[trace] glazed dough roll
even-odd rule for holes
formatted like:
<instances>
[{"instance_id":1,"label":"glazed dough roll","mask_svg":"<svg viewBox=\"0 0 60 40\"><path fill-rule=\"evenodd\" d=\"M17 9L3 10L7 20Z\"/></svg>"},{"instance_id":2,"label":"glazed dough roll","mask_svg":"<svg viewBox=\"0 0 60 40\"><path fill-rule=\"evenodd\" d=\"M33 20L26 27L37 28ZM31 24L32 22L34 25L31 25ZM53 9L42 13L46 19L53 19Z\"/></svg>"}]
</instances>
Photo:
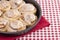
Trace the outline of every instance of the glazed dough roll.
<instances>
[{"instance_id":1,"label":"glazed dough roll","mask_svg":"<svg viewBox=\"0 0 60 40\"><path fill-rule=\"evenodd\" d=\"M9 0L12 2L17 3L15 4L20 5L21 4L23 0Z\"/></svg>"},{"instance_id":2,"label":"glazed dough roll","mask_svg":"<svg viewBox=\"0 0 60 40\"><path fill-rule=\"evenodd\" d=\"M9 26L8 25L6 29L8 33L9 32L16 32L18 31L13 29Z\"/></svg>"},{"instance_id":3,"label":"glazed dough roll","mask_svg":"<svg viewBox=\"0 0 60 40\"><path fill-rule=\"evenodd\" d=\"M12 9L17 8L17 9L21 7L21 5L25 3L23 0L10 0L11 7Z\"/></svg>"},{"instance_id":4,"label":"glazed dough roll","mask_svg":"<svg viewBox=\"0 0 60 40\"><path fill-rule=\"evenodd\" d=\"M0 31L6 31L6 25L8 24L8 20L3 18L0 18Z\"/></svg>"},{"instance_id":5,"label":"glazed dough roll","mask_svg":"<svg viewBox=\"0 0 60 40\"><path fill-rule=\"evenodd\" d=\"M11 7L10 3L7 1L0 1L0 10L5 11L9 10Z\"/></svg>"},{"instance_id":6,"label":"glazed dough roll","mask_svg":"<svg viewBox=\"0 0 60 40\"><path fill-rule=\"evenodd\" d=\"M7 19L9 20L18 19L21 15L21 13L16 9L12 9L7 11L6 11L3 16Z\"/></svg>"},{"instance_id":7,"label":"glazed dough roll","mask_svg":"<svg viewBox=\"0 0 60 40\"><path fill-rule=\"evenodd\" d=\"M9 25L7 27L7 32L14 32L21 31L26 29L26 25L21 22L23 21L17 20L13 20L15 21L10 21Z\"/></svg>"},{"instance_id":8,"label":"glazed dough roll","mask_svg":"<svg viewBox=\"0 0 60 40\"><path fill-rule=\"evenodd\" d=\"M23 23L19 21L15 20L17 21L14 21L10 23L10 27L12 27L14 29L18 29L22 27L23 27Z\"/></svg>"},{"instance_id":9,"label":"glazed dough roll","mask_svg":"<svg viewBox=\"0 0 60 40\"><path fill-rule=\"evenodd\" d=\"M28 4L24 4L19 10L20 12L25 13L36 13L36 9L32 4L26 3Z\"/></svg>"},{"instance_id":10,"label":"glazed dough roll","mask_svg":"<svg viewBox=\"0 0 60 40\"><path fill-rule=\"evenodd\" d=\"M32 23L33 22L38 18L33 14L26 13L22 15L24 16L24 21L27 22L28 25L31 25Z\"/></svg>"}]
</instances>

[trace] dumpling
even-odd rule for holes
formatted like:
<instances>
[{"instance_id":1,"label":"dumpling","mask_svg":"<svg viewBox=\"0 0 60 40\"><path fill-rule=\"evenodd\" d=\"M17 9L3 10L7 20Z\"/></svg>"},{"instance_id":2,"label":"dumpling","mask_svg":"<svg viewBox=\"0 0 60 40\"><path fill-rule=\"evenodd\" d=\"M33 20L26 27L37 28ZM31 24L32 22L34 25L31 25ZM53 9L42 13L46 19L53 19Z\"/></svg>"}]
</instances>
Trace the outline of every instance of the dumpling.
<instances>
[{"instance_id":1,"label":"dumpling","mask_svg":"<svg viewBox=\"0 0 60 40\"><path fill-rule=\"evenodd\" d=\"M0 10L5 11L9 10L11 7L10 3L7 1L0 1Z\"/></svg>"},{"instance_id":2,"label":"dumpling","mask_svg":"<svg viewBox=\"0 0 60 40\"><path fill-rule=\"evenodd\" d=\"M18 9L21 5L25 3L23 0L10 0L11 7L12 9L17 8Z\"/></svg>"},{"instance_id":3,"label":"dumpling","mask_svg":"<svg viewBox=\"0 0 60 40\"><path fill-rule=\"evenodd\" d=\"M36 13L36 7L35 9L34 5L28 3L26 4L25 4L18 10L22 13Z\"/></svg>"},{"instance_id":4,"label":"dumpling","mask_svg":"<svg viewBox=\"0 0 60 40\"><path fill-rule=\"evenodd\" d=\"M8 20L3 18L0 18L0 31L6 31L6 25L8 24Z\"/></svg>"},{"instance_id":5,"label":"dumpling","mask_svg":"<svg viewBox=\"0 0 60 40\"><path fill-rule=\"evenodd\" d=\"M36 22L37 17L33 14L25 13L24 15L23 13L24 19L24 21L27 22L28 25L31 25L35 20Z\"/></svg>"},{"instance_id":6,"label":"dumpling","mask_svg":"<svg viewBox=\"0 0 60 40\"><path fill-rule=\"evenodd\" d=\"M7 11L6 11L3 16L5 17L3 18L9 19L7 20L18 19L20 17L21 13L16 9L12 9Z\"/></svg>"}]
</instances>

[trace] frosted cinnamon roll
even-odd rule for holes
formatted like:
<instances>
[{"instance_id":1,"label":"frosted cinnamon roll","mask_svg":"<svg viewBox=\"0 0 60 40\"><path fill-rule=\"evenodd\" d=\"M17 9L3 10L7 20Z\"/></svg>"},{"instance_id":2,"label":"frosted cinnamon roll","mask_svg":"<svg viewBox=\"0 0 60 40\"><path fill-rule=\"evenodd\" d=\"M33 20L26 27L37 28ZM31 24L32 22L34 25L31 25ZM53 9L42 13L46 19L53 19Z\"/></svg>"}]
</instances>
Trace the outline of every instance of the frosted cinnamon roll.
<instances>
[{"instance_id":1,"label":"frosted cinnamon roll","mask_svg":"<svg viewBox=\"0 0 60 40\"><path fill-rule=\"evenodd\" d=\"M25 3L23 0L10 0L11 8L13 9L14 8L18 8L16 9L20 8L21 5Z\"/></svg>"},{"instance_id":2,"label":"frosted cinnamon roll","mask_svg":"<svg viewBox=\"0 0 60 40\"><path fill-rule=\"evenodd\" d=\"M0 1L0 10L5 11L9 10L11 7L10 3L7 1Z\"/></svg>"},{"instance_id":3,"label":"frosted cinnamon roll","mask_svg":"<svg viewBox=\"0 0 60 40\"><path fill-rule=\"evenodd\" d=\"M23 5L19 10L20 12L25 13L36 13L36 7L35 9L34 5L27 3Z\"/></svg>"},{"instance_id":4,"label":"frosted cinnamon roll","mask_svg":"<svg viewBox=\"0 0 60 40\"><path fill-rule=\"evenodd\" d=\"M0 17L0 31L6 31L6 25L8 24L8 20Z\"/></svg>"},{"instance_id":5,"label":"frosted cinnamon roll","mask_svg":"<svg viewBox=\"0 0 60 40\"><path fill-rule=\"evenodd\" d=\"M7 32L12 32L21 31L25 29L26 29L26 25L24 25L22 21L17 20L13 20L12 22L11 20L7 28Z\"/></svg>"},{"instance_id":6,"label":"frosted cinnamon roll","mask_svg":"<svg viewBox=\"0 0 60 40\"><path fill-rule=\"evenodd\" d=\"M35 20L36 22L37 17L33 14L25 13L24 15L23 13L24 19L24 21L29 25L31 25Z\"/></svg>"},{"instance_id":7,"label":"frosted cinnamon roll","mask_svg":"<svg viewBox=\"0 0 60 40\"><path fill-rule=\"evenodd\" d=\"M21 4L23 0L9 0L12 2L17 3L15 4L20 5Z\"/></svg>"},{"instance_id":8,"label":"frosted cinnamon roll","mask_svg":"<svg viewBox=\"0 0 60 40\"><path fill-rule=\"evenodd\" d=\"M21 13L16 9L12 9L7 11L6 11L3 16L5 16L3 17L9 20L18 19L20 17Z\"/></svg>"},{"instance_id":9,"label":"frosted cinnamon roll","mask_svg":"<svg viewBox=\"0 0 60 40\"><path fill-rule=\"evenodd\" d=\"M10 28L12 27L7 26L6 30L8 31L6 32L17 32L17 30Z\"/></svg>"}]
</instances>

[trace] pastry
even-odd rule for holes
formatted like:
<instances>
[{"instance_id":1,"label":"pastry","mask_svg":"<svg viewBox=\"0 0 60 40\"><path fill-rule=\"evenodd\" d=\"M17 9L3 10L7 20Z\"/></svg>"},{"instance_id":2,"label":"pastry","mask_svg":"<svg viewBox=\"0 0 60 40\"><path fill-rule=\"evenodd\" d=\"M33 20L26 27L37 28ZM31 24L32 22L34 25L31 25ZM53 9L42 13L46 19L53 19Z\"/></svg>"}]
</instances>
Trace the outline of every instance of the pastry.
<instances>
[{"instance_id":1,"label":"pastry","mask_svg":"<svg viewBox=\"0 0 60 40\"><path fill-rule=\"evenodd\" d=\"M11 9L13 10L9 10L5 12L3 16L5 16L3 17L9 20L18 19L20 17L21 13L16 9Z\"/></svg>"},{"instance_id":2,"label":"pastry","mask_svg":"<svg viewBox=\"0 0 60 40\"><path fill-rule=\"evenodd\" d=\"M17 8L16 9L20 8L21 5L25 3L23 0L10 0L11 8L13 9Z\"/></svg>"},{"instance_id":3,"label":"pastry","mask_svg":"<svg viewBox=\"0 0 60 40\"><path fill-rule=\"evenodd\" d=\"M21 31L26 29L26 26L22 21L18 20L12 20L14 21L10 21L8 26L7 27L7 32L14 32Z\"/></svg>"},{"instance_id":4,"label":"pastry","mask_svg":"<svg viewBox=\"0 0 60 40\"><path fill-rule=\"evenodd\" d=\"M15 4L20 5L21 4L23 0L9 0L12 2L17 3Z\"/></svg>"},{"instance_id":5,"label":"pastry","mask_svg":"<svg viewBox=\"0 0 60 40\"><path fill-rule=\"evenodd\" d=\"M8 31L6 32L16 32L18 31L11 28L12 27L7 26L6 30Z\"/></svg>"},{"instance_id":6,"label":"pastry","mask_svg":"<svg viewBox=\"0 0 60 40\"><path fill-rule=\"evenodd\" d=\"M22 21L18 20L14 20L10 22L9 25L12 29L20 29L20 28L25 26L25 25Z\"/></svg>"},{"instance_id":7,"label":"pastry","mask_svg":"<svg viewBox=\"0 0 60 40\"><path fill-rule=\"evenodd\" d=\"M24 16L24 21L27 22L28 25L31 25L33 21L34 22L37 18L34 14L30 13L32 14L26 13L22 15Z\"/></svg>"},{"instance_id":8,"label":"pastry","mask_svg":"<svg viewBox=\"0 0 60 40\"><path fill-rule=\"evenodd\" d=\"M27 3L25 4L18 10L22 13L34 13L32 14L36 13L36 8L31 4Z\"/></svg>"},{"instance_id":9,"label":"pastry","mask_svg":"<svg viewBox=\"0 0 60 40\"><path fill-rule=\"evenodd\" d=\"M8 24L8 20L0 17L0 31L6 31L6 25Z\"/></svg>"},{"instance_id":10,"label":"pastry","mask_svg":"<svg viewBox=\"0 0 60 40\"><path fill-rule=\"evenodd\" d=\"M11 7L10 3L7 1L0 1L0 10L5 11L9 10Z\"/></svg>"}]
</instances>

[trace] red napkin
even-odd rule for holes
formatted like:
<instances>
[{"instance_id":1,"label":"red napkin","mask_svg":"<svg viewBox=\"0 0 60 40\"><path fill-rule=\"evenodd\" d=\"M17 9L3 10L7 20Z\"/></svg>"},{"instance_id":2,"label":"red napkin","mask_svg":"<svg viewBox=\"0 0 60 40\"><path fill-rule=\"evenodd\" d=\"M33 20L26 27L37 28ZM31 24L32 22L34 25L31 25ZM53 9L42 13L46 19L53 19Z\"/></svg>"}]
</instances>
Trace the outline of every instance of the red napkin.
<instances>
[{"instance_id":1,"label":"red napkin","mask_svg":"<svg viewBox=\"0 0 60 40\"><path fill-rule=\"evenodd\" d=\"M41 29L45 27L48 27L50 25L48 21L43 17L41 17L41 19L39 23L31 30L27 33L19 36L11 37L12 36L8 37L0 35L0 40L15 40L15 39L20 37L31 33L31 32L35 32L37 30Z\"/></svg>"}]
</instances>

